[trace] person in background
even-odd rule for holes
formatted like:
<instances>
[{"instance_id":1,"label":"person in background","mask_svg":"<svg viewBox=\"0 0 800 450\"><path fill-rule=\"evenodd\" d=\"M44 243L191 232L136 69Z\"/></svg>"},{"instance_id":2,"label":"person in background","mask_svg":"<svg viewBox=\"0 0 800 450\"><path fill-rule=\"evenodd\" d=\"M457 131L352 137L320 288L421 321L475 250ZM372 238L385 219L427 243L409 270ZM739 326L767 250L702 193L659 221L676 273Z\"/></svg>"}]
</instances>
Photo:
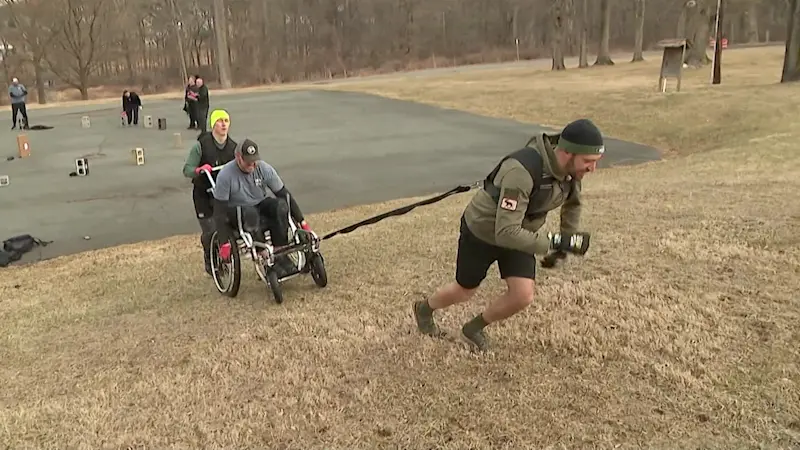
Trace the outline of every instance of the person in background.
<instances>
[{"instance_id":1,"label":"person in background","mask_svg":"<svg viewBox=\"0 0 800 450\"><path fill-rule=\"evenodd\" d=\"M206 133L208 124L207 120L209 108L209 96L208 89L203 80L200 76L196 76L195 81L196 96L195 111L196 112L195 119L197 124L200 128L201 133Z\"/></svg>"},{"instance_id":2,"label":"person in background","mask_svg":"<svg viewBox=\"0 0 800 450\"><path fill-rule=\"evenodd\" d=\"M29 129L29 124L26 106L26 97L28 93L24 85L19 82L18 78L14 77L11 84L8 89L9 96L11 100L12 112L12 130L16 128L17 124L17 114L20 113L23 121L20 128L25 129Z\"/></svg>"},{"instance_id":3,"label":"person in background","mask_svg":"<svg viewBox=\"0 0 800 450\"><path fill-rule=\"evenodd\" d=\"M184 101L185 99L183 110L188 115L189 119L189 125L187 129L193 129L197 128L197 122L194 111L195 109L193 106L196 100L196 92L194 92L195 82L196 76L192 75L188 77L188 82L185 88L185 94Z\"/></svg>"},{"instance_id":4,"label":"person in background","mask_svg":"<svg viewBox=\"0 0 800 450\"><path fill-rule=\"evenodd\" d=\"M127 124L131 125L132 122L134 126L138 125L139 111L142 107L139 95L133 91L123 90L122 102L123 110L127 117Z\"/></svg>"}]
</instances>

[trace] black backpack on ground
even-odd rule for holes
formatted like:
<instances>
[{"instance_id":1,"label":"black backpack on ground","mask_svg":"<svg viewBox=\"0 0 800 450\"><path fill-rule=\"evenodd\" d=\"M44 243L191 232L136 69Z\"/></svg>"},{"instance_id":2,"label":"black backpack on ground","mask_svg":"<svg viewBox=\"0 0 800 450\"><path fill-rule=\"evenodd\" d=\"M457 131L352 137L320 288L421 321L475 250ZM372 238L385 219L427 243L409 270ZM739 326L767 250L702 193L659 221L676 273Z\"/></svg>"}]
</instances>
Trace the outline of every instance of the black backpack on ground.
<instances>
[{"instance_id":1,"label":"black backpack on ground","mask_svg":"<svg viewBox=\"0 0 800 450\"><path fill-rule=\"evenodd\" d=\"M0 249L0 267L5 267L18 260L26 253L32 250L37 246L44 247L53 241L43 241L28 234L11 237L3 242L2 249Z\"/></svg>"}]
</instances>

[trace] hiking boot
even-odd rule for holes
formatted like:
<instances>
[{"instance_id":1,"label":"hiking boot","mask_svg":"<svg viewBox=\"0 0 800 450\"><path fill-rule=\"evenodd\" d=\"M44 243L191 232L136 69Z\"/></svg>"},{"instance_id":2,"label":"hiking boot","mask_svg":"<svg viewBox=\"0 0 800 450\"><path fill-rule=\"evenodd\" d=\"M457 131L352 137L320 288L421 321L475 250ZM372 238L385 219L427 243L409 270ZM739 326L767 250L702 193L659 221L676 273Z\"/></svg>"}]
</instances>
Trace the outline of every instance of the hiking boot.
<instances>
[{"instance_id":1,"label":"hiking boot","mask_svg":"<svg viewBox=\"0 0 800 450\"><path fill-rule=\"evenodd\" d=\"M463 336L467 339L470 344L475 347L478 351L483 352L488 350L489 346L488 338L486 336L483 330L474 330L470 329L466 324L462 328L462 332Z\"/></svg>"},{"instance_id":2,"label":"hiking boot","mask_svg":"<svg viewBox=\"0 0 800 450\"><path fill-rule=\"evenodd\" d=\"M423 334L435 337L441 337L443 334L434 320L433 315L433 311L427 303L427 301L418 301L413 304L413 311L419 331Z\"/></svg>"}]
</instances>

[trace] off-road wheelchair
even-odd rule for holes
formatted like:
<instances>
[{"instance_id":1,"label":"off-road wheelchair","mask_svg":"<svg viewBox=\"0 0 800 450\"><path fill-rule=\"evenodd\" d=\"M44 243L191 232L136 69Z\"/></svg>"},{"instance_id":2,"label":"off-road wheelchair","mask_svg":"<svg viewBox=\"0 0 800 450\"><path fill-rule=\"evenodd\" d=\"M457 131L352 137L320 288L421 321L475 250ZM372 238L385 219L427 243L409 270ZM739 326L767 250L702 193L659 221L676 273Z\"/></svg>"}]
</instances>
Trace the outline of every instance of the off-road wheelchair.
<instances>
[{"instance_id":1,"label":"off-road wheelchair","mask_svg":"<svg viewBox=\"0 0 800 450\"><path fill-rule=\"evenodd\" d=\"M219 292L228 297L237 297L240 288L242 272L241 263L243 256L253 261L257 275L270 289L276 302L281 304L284 299L281 283L302 274L310 274L318 287L322 288L327 285L327 275L323 256L320 250L321 239L313 232L302 230L289 212L289 246L275 253L269 230L254 230L243 219L242 208L236 208L236 222L233 226L234 231L231 240L231 254L229 262L223 261L218 254L221 244L217 230L212 235L209 249L213 280ZM209 171L203 170L211 185L208 191L212 195L216 180ZM265 236L264 242L255 241L253 236L259 234ZM276 264L281 264L281 268L291 269L282 271L287 273L279 275ZM224 166L216 166L211 171L217 171ZM286 257L291 263L277 260ZM230 279L226 282L225 277ZM260 228L265 224L261 223Z\"/></svg>"}]
</instances>

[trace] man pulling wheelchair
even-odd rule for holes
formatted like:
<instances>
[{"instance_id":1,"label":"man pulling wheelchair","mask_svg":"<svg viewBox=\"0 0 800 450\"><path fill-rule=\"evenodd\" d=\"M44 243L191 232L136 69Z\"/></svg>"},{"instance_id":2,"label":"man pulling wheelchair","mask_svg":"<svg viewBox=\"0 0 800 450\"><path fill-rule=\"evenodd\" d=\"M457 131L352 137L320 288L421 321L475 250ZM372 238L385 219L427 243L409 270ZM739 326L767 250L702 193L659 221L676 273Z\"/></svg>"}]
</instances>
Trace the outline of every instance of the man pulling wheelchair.
<instances>
[{"instance_id":1,"label":"man pulling wheelchair","mask_svg":"<svg viewBox=\"0 0 800 450\"><path fill-rule=\"evenodd\" d=\"M244 139L234 150L235 159L225 164L218 173L213 193L214 197L213 215L219 238L220 245L219 256L224 262L230 260L234 224L238 224L238 215L240 209L243 226L253 230L255 241L265 242L264 230L269 230L273 249L276 253L289 246L289 212L305 233L311 230L294 198L290 194L275 168L261 159L257 143L249 139ZM287 272L293 268L287 256L276 261L276 269L280 272ZM210 171L211 167L202 168Z\"/></svg>"}]
</instances>

